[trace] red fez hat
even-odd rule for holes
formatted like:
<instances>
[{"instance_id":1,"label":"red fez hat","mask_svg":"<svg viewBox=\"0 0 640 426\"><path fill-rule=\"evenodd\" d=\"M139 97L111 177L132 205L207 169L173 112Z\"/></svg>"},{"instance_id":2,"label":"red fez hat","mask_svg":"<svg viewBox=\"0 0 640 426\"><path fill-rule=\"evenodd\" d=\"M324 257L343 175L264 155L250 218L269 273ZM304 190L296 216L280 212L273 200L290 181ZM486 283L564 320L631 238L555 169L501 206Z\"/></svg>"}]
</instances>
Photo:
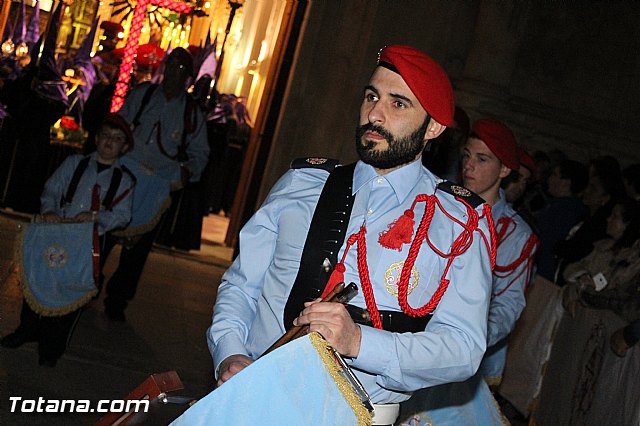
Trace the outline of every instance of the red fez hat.
<instances>
[{"instance_id":1,"label":"red fez hat","mask_svg":"<svg viewBox=\"0 0 640 426\"><path fill-rule=\"evenodd\" d=\"M535 174L537 167L533 158L527 151L520 147L517 148L518 154L518 158L521 166L526 168L533 174Z\"/></svg>"},{"instance_id":2,"label":"red fez hat","mask_svg":"<svg viewBox=\"0 0 640 426\"><path fill-rule=\"evenodd\" d=\"M409 46L393 45L382 49L379 55L378 65L386 67L398 73L407 84L422 106L434 120L443 125L451 127L454 123L454 98L451 83L444 69L434 60L422 52Z\"/></svg>"},{"instance_id":3,"label":"red fez hat","mask_svg":"<svg viewBox=\"0 0 640 426\"><path fill-rule=\"evenodd\" d=\"M472 127L471 133L477 135L497 157L503 164L512 170L518 170L520 165L517 150L516 138L510 129L504 124L492 119L482 119L476 121Z\"/></svg>"},{"instance_id":4,"label":"red fez hat","mask_svg":"<svg viewBox=\"0 0 640 426\"><path fill-rule=\"evenodd\" d=\"M135 61L137 66L145 69L154 70L159 66L164 56L165 52L162 48L156 45L150 44L144 44L139 46L137 52Z\"/></svg>"},{"instance_id":5,"label":"red fez hat","mask_svg":"<svg viewBox=\"0 0 640 426\"><path fill-rule=\"evenodd\" d=\"M102 125L108 125L116 128L120 130L124 133L126 142L129 151L133 149L134 145L134 139L130 124L125 118L120 115L116 113L108 113L103 121Z\"/></svg>"},{"instance_id":6,"label":"red fez hat","mask_svg":"<svg viewBox=\"0 0 640 426\"><path fill-rule=\"evenodd\" d=\"M111 21L104 21L100 24L100 28L104 30L106 32L111 34L116 35L120 32L123 32L124 30L123 26L120 23Z\"/></svg>"}]
</instances>

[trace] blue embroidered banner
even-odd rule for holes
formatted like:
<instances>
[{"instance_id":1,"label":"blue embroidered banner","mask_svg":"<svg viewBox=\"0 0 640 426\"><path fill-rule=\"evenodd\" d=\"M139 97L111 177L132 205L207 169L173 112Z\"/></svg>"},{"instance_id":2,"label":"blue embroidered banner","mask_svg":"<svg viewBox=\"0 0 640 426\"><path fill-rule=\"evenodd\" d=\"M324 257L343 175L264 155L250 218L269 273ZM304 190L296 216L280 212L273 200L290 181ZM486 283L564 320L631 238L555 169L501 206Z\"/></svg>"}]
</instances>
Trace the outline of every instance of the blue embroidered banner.
<instances>
[{"instance_id":1,"label":"blue embroidered banner","mask_svg":"<svg viewBox=\"0 0 640 426\"><path fill-rule=\"evenodd\" d=\"M371 416L346 380L337 373L338 366L328 350L326 342L316 332L297 339L277 349L253 363L195 404L170 425L175 426L218 425L301 425L328 426L371 425Z\"/></svg>"},{"instance_id":2,"label":"blue embroidered banner","mask_svg":"<svg viewBox=\"0 0 640 426\"><path fill-rule=\"evenodd\" d=\"M97 292L93 277L92 251L93 237L93 222L56 224L34 223L27 225L23 233L20 251L21 271L21 285L28 304L37 313L47 316L60 316L79 308L90 300Z\"/></svg>"},{"instance_id":3,"label":"blue embroidered banner","mask_svg":"<svg viewBox=\"0 0 640 426\"><path fill-rule=\"evenodd\" d=\"M133 196L132 215L131 221L125 229L114 232L116 236L128 237L142 234L152 230L159 221L162 215L170 206L170 191L171 187L170 182L152 172L148 168L125 155L121 159L121 163L128 168L133 173L136 178L136 184Z\"/></svg>"}]
</instances>

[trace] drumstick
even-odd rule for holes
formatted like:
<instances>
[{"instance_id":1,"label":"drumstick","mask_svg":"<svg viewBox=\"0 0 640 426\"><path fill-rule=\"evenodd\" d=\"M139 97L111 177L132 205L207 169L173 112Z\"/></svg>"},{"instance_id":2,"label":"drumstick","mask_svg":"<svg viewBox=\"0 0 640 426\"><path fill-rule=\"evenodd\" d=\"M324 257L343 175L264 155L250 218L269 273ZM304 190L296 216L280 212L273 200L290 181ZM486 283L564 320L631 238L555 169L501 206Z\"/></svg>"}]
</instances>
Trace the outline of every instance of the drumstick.
<instances>
[{"instance_id":1,"label":"drumstick","mask_svg":"<svg viewBox=\"0 0 640 426\"><path fill-rule=\"evenodd\" d=\"M357 287L354 283L350 283L348 286L344 287L344 283L338 283L344 288L336 292L335 290L326 297L322 301L342 303L346 303L352 299L357 293ZM284 343L291 341L308 333L308 325L299 327L298 332L294 334L291 338Z\"/></svg>"},{"instance_id":2,"label":"drumstick","mask_svg":"<svg viewBox=\"0 0 640 426\"><path fill-rule=\"evenodd\" d=\"M296 338L306 334L306 329L308 324L294 326L290 329L265 351L261 356L261 357L267 354L281 346ZM342 300L345 298L339 298L345 289L344 281L337 284L334 288L326 297L321 300L323 302L334 302L338 301L341 303L345 303L349 300ZM349 293L348 295L344 295L351 299L357 290L355 284L351 283L347 288L348 291L344 291L344 293Z\"/></svg>"}]
</instances>

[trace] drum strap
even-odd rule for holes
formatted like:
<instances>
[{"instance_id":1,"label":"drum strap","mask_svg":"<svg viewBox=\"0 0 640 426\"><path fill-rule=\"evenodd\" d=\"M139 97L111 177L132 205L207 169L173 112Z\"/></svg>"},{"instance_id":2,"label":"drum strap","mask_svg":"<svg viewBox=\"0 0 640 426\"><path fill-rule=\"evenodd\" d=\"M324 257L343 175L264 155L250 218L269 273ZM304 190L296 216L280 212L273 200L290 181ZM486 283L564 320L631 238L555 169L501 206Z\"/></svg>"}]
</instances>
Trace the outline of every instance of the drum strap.
<instances>
[{"instance_id":1,"label":"drum strap","mask_svg":"<svg viewBox=\"0 0 640 426\"><path fill-rule=\"evenodd\" d=\"M71 202L74 196L81 178L89 164L90 159L91 158L87 156L80 161L76 167L73 174L65 196L61 199L60 204L61 207L66 204Z\"/></svg>"},{"instance_id":2,"label":"drum strap","mask_svg":"<svg viewBox=\"0 0 640 426\"><path fill-rule=\"evenodd\" d=\"M60 203L61 207L65 204L72 201L82 176L87 168L91 157L87 156L80 161L76 167L66 193ZM109 187L105 196L101 204L108 210L111 210L114 204L113 202L116 194L121 182L122 176L122 170L118 167L114 168Z\"/></svg>"},{"instance_id":3,"label":"drum strap","mask_svg":"<svg viewBox=\"0 0 640 426\"><path fill-rule=\"evenodd\" d=\"M303 250L299 269L284 310L284 325L287 330L292 327L293 321L304 308L304 302L318 298L322 293L337 261L338 251L344 242L354 199L352 192L352 185L355 163L345 166L337 167L331 172L324 186L314 212Z\"/></svg>"}]
</instances>

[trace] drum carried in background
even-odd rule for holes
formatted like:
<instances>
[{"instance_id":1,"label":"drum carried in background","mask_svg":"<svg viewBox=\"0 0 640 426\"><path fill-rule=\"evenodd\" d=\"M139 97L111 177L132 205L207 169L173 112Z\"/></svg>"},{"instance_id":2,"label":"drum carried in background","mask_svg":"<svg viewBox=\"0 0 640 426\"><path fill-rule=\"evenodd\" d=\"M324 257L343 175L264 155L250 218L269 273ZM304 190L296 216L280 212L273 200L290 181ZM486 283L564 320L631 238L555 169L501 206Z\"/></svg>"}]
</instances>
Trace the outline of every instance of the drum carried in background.
<instances>
[{"instance_id":1,"label":"drum carried in background","mask_svg":"<svg viewBox=\"0 0 640 426\"><path fill-rule=\"evenodd\" d=\"M231 379L196 403L171 424L175 426L188 425L230 424L317 425L371 425L372 414L365 405L369 401L363 401L362 396L343 375L344 371L335 356L335 352L319 334L311 333L290 342L254 362Z\"/></svg>"}]
</instances>

